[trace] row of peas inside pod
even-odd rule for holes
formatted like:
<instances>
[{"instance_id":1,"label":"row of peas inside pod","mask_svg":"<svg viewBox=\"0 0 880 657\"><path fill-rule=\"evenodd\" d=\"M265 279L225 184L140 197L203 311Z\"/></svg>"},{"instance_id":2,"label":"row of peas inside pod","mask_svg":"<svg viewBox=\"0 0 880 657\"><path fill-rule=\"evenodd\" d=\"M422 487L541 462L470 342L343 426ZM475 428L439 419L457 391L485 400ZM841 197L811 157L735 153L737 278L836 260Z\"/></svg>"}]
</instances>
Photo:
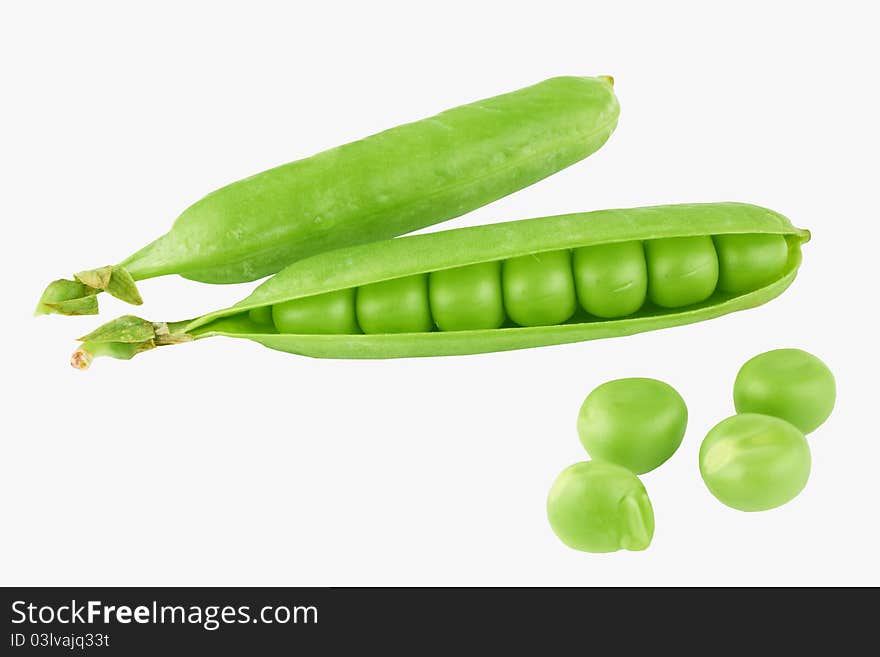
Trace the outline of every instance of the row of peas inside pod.
<instances>
[{"instance_id":1,"label":"row of peas inside pod","mask_svg":"<svg viewBox=\"0 0 880 657\"><path fill-rule=\"evenodd\" d=\"M627 378L604 383L587 395L578 415L578 437L592 460L568 466L555 480L547 499L547 514L552 529L567 546L587 552L610 552L620 550L644 550L650 545L654 530L653 509L645 487L637 476L659 467L676 452L685 434L688 417L686 403L669 384L650 378ZM708 490L723 504L742 511L762 511L780 506L791 500L805 487L811 468L810 450L804 436L822 424L830 415L836 399L835 379L823 361L798 349L778 349L754 357L741 368L734 385L734 401L737 412L711 429L702 443L699 456L700 471Z\"/></svg>"},{"instance_id":2,"label":"row of peas inside pod","mask_svg":"<svg viewBox=\"0 0 880 657\"><path fill-rule=\"evenodd\" d=\"M378 334L493 329L509 324L517 326L545 326L565 323L579 312L602 319L627 317L649 303L660 308L679 308L703 302L716 292L736 294L752 291L776 279L785 268L790 253L784 236L777 234L736 234L630 241L546 252L404 277L307 297L253 310L249 317L256 323L287 334Z\"/></svg>"}]
</instances>

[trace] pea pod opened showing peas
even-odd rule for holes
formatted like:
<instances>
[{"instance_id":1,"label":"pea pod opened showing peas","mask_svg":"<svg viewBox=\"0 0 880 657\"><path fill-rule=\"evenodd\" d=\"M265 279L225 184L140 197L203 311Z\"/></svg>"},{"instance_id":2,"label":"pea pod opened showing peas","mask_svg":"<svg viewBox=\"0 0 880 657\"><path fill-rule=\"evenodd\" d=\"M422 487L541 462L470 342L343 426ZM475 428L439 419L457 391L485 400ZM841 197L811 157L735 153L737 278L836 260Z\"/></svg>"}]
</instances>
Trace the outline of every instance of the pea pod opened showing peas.
<instances>
[{"instance_id":1,"label":"pea pod opened showing peas","mask_svg":"<svg viewBox=\"0 0 880 657\"><path fill-rule=\"evenodd\" d=\"M214 191L183 211L169 232L117 264L77 273L73 280L56 280L47 287L38 304L37 314L56 313L71 315L98 313L97 293L103 291L135 305L142 302L134 281L171 274L208 283L248 282L272 274L293 262L316 253L392 237L456 217L534 183L592 154L604 144L617 125L619 108L610 77L556 77L514 92L448 110L431 118L411 123L269 170Z\"/></svg>"},{"instance_id":2,"label":"pea pod opened showing peas","mask_svg":"<svg viewBox=\"0 0 880 657\"><path fill-rule=\"evenodd\" d=\"M625 335L692 323L763 304L782 293L793 281L801 260L801 245L809 239L809 232L794 227L785 217L768 209L740 203L711 203L599 211L494 224L405 237L346 248L313 256L288 266L234 306L192 320L168 324L126 316L108 323L83 338L71 364L84 369L96 354L126 359L157 346L216 336L247 338L279 351L324 358L388 358L471 354L567 343Z\"/></svg>"}]
</instances>

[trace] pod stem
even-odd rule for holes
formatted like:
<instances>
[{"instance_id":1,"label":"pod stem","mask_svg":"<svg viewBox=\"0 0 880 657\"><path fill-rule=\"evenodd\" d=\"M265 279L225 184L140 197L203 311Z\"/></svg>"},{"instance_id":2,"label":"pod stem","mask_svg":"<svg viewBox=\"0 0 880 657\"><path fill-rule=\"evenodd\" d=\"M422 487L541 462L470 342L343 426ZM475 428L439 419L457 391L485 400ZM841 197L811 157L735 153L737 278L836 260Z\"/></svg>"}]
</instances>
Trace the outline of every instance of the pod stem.
<instances>
[{"instance_id":1,"label":"pod stem","mask_svg":"<svg viewBox=\"0 0 880 657\"><path fill-rule=\"evenodd\" d=\"M126 315L106 323L87 335L78 339L83 343L71 356L70 363L75 369L87 370L95 356L104 356L127 360L142 352L161 346L191 341L195 338L182 330L185 322L169 324L164 322L155 323L130 315Z\"/></svg>"},{"instance_id":2,"label":"pod stem","mask_svg":"<svg viewBox=\"0 0 880 657\"><path fill-rule=\"evenodd\" d=\"M98 313L97 294L104 291L121 300L134 305L139 305L143 302L134 280L130 273L123 267L116 265L76 273L73 280L59 279L49 284L41 296L34 315L50 314L55 313L65 315L89 315Z\"/></svg>"}]
</instances>

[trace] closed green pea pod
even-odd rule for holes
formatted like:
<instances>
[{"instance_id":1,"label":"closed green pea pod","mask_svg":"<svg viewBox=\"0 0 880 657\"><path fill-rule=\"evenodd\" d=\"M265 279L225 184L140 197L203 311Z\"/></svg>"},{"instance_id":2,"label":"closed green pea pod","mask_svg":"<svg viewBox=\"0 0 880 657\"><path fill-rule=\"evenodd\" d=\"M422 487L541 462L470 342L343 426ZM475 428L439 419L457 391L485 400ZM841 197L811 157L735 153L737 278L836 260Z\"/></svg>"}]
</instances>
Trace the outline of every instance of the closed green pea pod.
<instances>
[{"instance_id":1,"label":"closed green pea pod","mask_svg":"<svg viewBox=\"0 0 880 657\"><path fill-rule=\"evenodd\" d=\"M633 313L642 307L646 298L648 278L643 246L641 242L630 241L579 248L573 251L573 269L578 299L582 307L590 314L602 318L622 317Z\"/></svg>"},{"instance_id":2,"label":"closed green pea pod","mask_svg":"<svg viewBox=\"0 0 880 657\"><path fill-rule=\"evenodd\" d=\"M355 289L344 289L336 291L310 296L273 305L271 311L274 325L279 333L340 334L351 334L360 333L355 312Z\"/></svg>"},{"instance_id":3,"label":"closed green pea pod","mask_svg":"<svg viewBox=\"0 0 880 657\"><path fill-rule=\"evenodd\" d=\"M433 326L428 297L428 277L424 273L366 285L358 289L356 303L358 322L365 334L381 334L410 333L430 331Z\"/></svg>"},{"instance_id":4,"label":"closed green pea pod","mask_svg":"<svg viewBox=\"0 0 880 657\"><path fill-rule=\"evenodd\" d=\"M178 217L170 231L117 264L77 273L74 281L57 280L45 290L36 313L89 314L98 312L96 296L101 290L133 304L142 303L135 281L171 274L214 284L252 281L278 271L290 263L323 251L385 239L456 217L534 183L598 151L616 127L619 109L610 77L555 77L519 90L450 109L435 116L400 126L255 175L218 189L190 206Z\"/></svg>"},{"instance_id":5,"label":"closed green pea pod","mask_svg":"<svg viewBox=\"0 0 880 657\"><path fill-rule=\"evenodd\" d=\"M430 274L429 289L431 313L438 328L443 331L494 329L500 327L505 322L505 313L502 299L501 278L501 263L496 261L437 271Z\"/></svg>"},{"instance_id":6,"label":"closed green pea pod","mask_svg":"<svg viewBox=\"0 0 880 657\"><path fill-rule=\"evenodd\" d=\"M324 358L391 358L471 354L560 344L627 335L702 321L763 304L781 294L793 282L802 260L801 247L809 238L809 232L795 227L783 216L766 208L738 203L712 203L606 210L516 221L409 236L320 254L293 264L259 286L252 294L233 306L190 320L173 323L154 323L128 315L108 323L86 336L72 362L79 367L89 364L89 353L127 357L156 346L220 336L248 339L281 351ZM565 312L560 312L558 303L549 307L563 323L540 326L517 326L506 323L498 328L446 330L429 326L430 290L422 298L426 304L407 311L407 321L417 319L423 331L401 333L317 334L271 331L250 319L250 310L342 290L359 291L373 284L420 275L427 276L429 288L432 273L491 262L507 262L526 257L533 262L550 257L559 262L568 262ZM729 234L781 234L787 245L787 263L775 280L755 290L735 295L715 290L709 297L680 309L666 309L649 303L625 318L567 317L576 300L569 253L576 249L606 244L697 237L713 251L712 236ZM547 288L547 280L534 280L535 299L522 297L523 307L541 307L544 300L537 295ZM100 346L110 342L134 344L136 348L115 350ZM652 284L650 262L648 290ZM510 300L502 298L506 308Z\"/></svg>"},{"instance_id":7,"label":"closed green pea pod","mask_svg":"<svg viewBox=\"0 0 880 657\"><path fill-rule=\"evenodd\" d=\"M774 280L784 270L788 255L788 249L784 236L769 234L732 234L713 236L719 266L718 289L722 291L736 294L757 289Z\"/></svg>"},{"instance_id":8,"label":"closed green pea pod","mask_svg":"<svg viewBox=\"0 0 880 657\"><path fill-rule=\"evenodd\" d=\"M653 303L664 308L677 308L697 303L709 298L715 290L718 279L718 262L711 236L690 236L647 241L645 245L649 283L648 296Z\"/></svg>"},{"instance_id":9,"label":"closed green pea pod","mask_svg":"<svg viewBox=\"0 0 880 657\"><path fill-rule=\"evenodd\" d=\"M565 250L533 254L509 259L502 264L502 284L505 309L509 317L519 326L542 326L559 324L570 318L576 310L576 296L571 266L571 253Z\"/></svg>"},{"instance_id":10,"label":"closed green pea pod","mask_svg":"<svg viewBox=\"0 0 880 657\"><path fill-rule=\"evenodd\" d=\"M653 510L645 488L636 476L623 467L607 462L590 461L575 464L567 468L558 476L549 493L546 506L548 519L554 532L568 546L578 550L597 553L611 552L623 549L634 551L644 550L650 545L654 530Z\"/></svg>"}]
</instances>

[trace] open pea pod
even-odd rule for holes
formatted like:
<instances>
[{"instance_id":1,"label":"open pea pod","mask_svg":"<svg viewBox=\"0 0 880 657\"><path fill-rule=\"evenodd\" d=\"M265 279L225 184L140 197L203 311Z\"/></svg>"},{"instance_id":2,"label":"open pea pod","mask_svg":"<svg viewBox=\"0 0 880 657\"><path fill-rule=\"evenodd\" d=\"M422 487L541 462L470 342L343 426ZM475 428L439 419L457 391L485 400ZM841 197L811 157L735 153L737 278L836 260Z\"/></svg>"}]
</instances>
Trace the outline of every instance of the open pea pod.
<instances>
[{"instance_id":1,"label":"open pea pod","mask_svg":"<svg viewBox=\"0 0 880 657\"><path fill-rule=\"evenodd\" d=\"M134 305L142 303L135 281L173 274L208 283L250 282L274 273L293 262L320 252L392 237L456 217L530 185L592 154L604 144L617 125L619 108L610 77L556 77L519 90L456 107L429 118L406 124L263 172L218 189L187 208L166 233L117 264L79 272L73 280L57 279L46 288L37 307L37 314L81 315L98 313L97 294L103 291Z\"/></svg>"},{"instance_id":2,"label":"open pea pod","mask_svg":"<svg viewBox=\"0 0 880 657\"><path fill-rule=\"evenodd\" d=\"M386 358L472 354L559 344L619 336L692 323L757 306L781 294L792 283L801 262L801 245L809 240L809 232L795 227L783 216L766 208L740 203L708 203L596 211L470 227L393 239L319 254L288 266L236 305L186 322L155 323L129 316L112 321L84 338L72 361L75 367L85 368L95 354L126 358L156 346L219 336L249 339L280 351L323 358Z\"/></svg>"}]
</instances>

